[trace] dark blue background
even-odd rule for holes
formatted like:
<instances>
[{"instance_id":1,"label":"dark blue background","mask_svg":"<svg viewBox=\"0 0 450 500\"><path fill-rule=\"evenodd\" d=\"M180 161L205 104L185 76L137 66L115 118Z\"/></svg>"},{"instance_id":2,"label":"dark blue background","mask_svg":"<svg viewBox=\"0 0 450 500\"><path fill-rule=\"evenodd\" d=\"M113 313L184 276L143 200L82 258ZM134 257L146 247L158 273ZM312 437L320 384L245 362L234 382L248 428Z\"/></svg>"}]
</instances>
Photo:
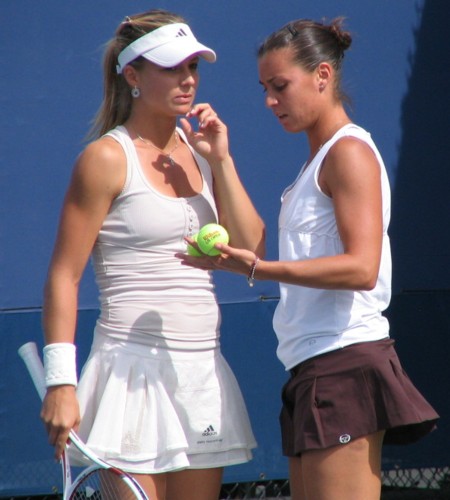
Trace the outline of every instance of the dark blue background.
<instances>
[{"instance_id":1,"label":"dark blue background","mask_svg":"<svg viewBox=\"0 0 450 500\"><path fill-rule=\"evenodd\" d=\"M388 313L401 358L408 373L443 416L439 429L420 443L406 448L385 448L384 467L449 466L448 362L450 319L450 285L449 246L450 209L448 200L449 176L449 31L446 23L448 7L447 0L319 0L212 1L206 0L148 2L111 0L1 0L0 5L0 358L0 494L49 493L60 481L60 473L52 458L39 417L39 401L16 352L20 344L33 339L42 345L41 319L42 289L53 244L61 204L74 160L84 144L84 137L101 100L103 46L124 16L154 7L166 8L185 15L199 39L218 52L217 64L201 64L202 81L198 101L210 101L229 127L232 150L242 178L268 228L268 258L276 258L277 218L281 191L293 180L307 153L305 137L286 134L265 107L256 69L255 49L266 35L292 19L345 16L355 39L345 61L344 84L353 101L353 119L371 132L386 162L393 190L393 213L391 231L394 261L394 297ZM279 287L271 282L259 283L251 290L243 278L217 272L216 281L223 317L222 341L225 354L236 373L245 396L259 446L251 463L226 470L226 482L287 477L286 460L281 457L278 426L279 390L286 376L275 355L276 341L270 325ZM81 286L78 334L80 364L87 353L97 312L97 291L89 268Z\"/></svg>"}]
</instances>

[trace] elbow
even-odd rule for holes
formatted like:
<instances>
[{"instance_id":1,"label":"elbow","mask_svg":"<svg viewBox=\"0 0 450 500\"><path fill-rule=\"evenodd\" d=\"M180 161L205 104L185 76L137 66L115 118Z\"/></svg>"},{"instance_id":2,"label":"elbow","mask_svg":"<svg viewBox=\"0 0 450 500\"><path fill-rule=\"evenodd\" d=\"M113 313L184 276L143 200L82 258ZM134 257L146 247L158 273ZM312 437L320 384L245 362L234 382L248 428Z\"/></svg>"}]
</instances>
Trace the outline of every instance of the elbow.
<instances>
[{"instance_id":1,"label":"elbow","mask_svg":"<svg viewBox=\"0 0 450 500\"><path fill-rule=\"evenodd\" d=\"M262 222L262 225L260 233L259 241L255 249L255 252L257 256L261 259L265 257L266 253L266 229L264 224Z\"/></svg>"},{"instance_id":2,"label":"elbow","mask_svg":"<svg viewBox=\"0 0 450 500\"><path fill-rule=\"evenodd\" d=\"M258 258L263 259L264 259L266 255L266 251L264 243L263 245L258 246L258 247L255 252Z\"/></svg>"},{"instance_id":3,"label":"elbow","mask_svg":"<svg viewBox=\"0 0 450 500\"><path fill-rule=\"evenodd\" d=\"M378 268L376 269L367 269L362 271L359 275L358 284L357 289L363 291L369 291L373 290L376 286L378 281Z\"/></svg>"},{"instance_id":4,"label":"elbow","mask_svg":"<svg viewBox=\"0 0 450 500\"><path fill-rule=\"evenodd\" d=\"M265 257L266 253L266 229L264 224L261 220L259 225L255 224L246 234L246 238L241 241L233 241L232 246L236 246L250 250L256 254L261 259Z\"/></svg>"},{"instance_id":5,"label":"elbow","mask_svg":"<svg viewBox=\"0 0 450 500\"><path fill-rule=\"evenodd\" d=\"M50 275L48 275L43 287L43 291L42 289L44 303L45 303L50 300L53 295L54 285Z\"/></svg>"},{"instance_id":6,"label":"elbow","mask_svg":"<svg viewBox=\"0 0 450 500\"><path fill-rule=\"evenodd\" d=\"M362 256L348 256L350 257L347 261L348 266L346 269L348 273L347 275L349 288L355 291L372 291L377 286L380 267L380 261L377 256L369 255Z\"/></svg>"},{"instance_id":7,"label":"elbow","mask_svg":"<svg viewBox=\"0 0 450 500\"><path fill-rule=\"evenodd\" d=\"M52 301L58 296L66 296L72 294L77 294L82 276L69 271L65 271L60 269L54 269L51 267L43 287L43 296L44 304Z\"/></svg>"},{"instance_id":8,"label":"elbow","mask_svg":"<svg viewBox=\"0 0 450 500\"><path fill-rule=\"evenodd\" d=\"M361 284L361 285L358 289L361 291L371 291L376 287L376 283L378 282L371 280L373 281L366 281L366 282Z\"/></svg>"}]
</instances>

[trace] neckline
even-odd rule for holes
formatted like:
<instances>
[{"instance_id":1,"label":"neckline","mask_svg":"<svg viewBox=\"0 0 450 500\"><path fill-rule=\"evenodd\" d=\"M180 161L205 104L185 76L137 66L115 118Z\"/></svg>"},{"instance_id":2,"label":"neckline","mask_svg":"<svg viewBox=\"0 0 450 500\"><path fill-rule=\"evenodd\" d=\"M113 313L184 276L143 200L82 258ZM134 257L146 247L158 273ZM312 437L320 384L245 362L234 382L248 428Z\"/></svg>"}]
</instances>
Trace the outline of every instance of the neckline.
<instances>
[{"instance_id":1,"label":"neckline","mask_svg":"<svg viewBox=\"0 0 450 500\"><path fill-rule=\"evenodd\" d=\"M344 125L335 132L327 141L323 143L315 154L309 162L305 161L302 165L296 177L292 183L285 188L282 195L282 199L290 193L294 188L303 176L305 172L311 170L309 167L313 164L321 153L325 156L328 151L326 147L328 143L334 139L338 134L343 132L347 128L354 127L358 127L353 122L349 122Z\"/></svg>"},{"instance_id":2,"label":"neckline","mask_svg":"<svg viewBox=\"0 0 450 500\"><path fill-rule=\"evenodd\" d=\"M334 140L337 135L343 132L343 131L351 126L355 126L354 122L350 122L343 125L333 133L333 135L320 145L318 149L313 156L310 161L305 161L300 172L300 176L316 159L324 150L327 152L327 148L326 147L328 143Z\"/></svg>"},{"instance_id":3,"label":"neckline","mask_svg":"<svg viewBox=\"0 0 450 500\"><path fill-rule=\"evenodd\" d=\"M160 197L175 202L189 202L193 201L204 194L205 186L206 181L199 161L197 159L197 154L188 142L181 128L177 127L175 128L180 140L186 144L191 152L198 168L202 179L202 190L193 196L171 196L163 193L155 187L145 174L135 146L133 141L131 138L127 128L123 125L119 125L117 128L124 134L128 143L138 170L141 177L147 188Z\"/></svg>"}]
</instances>

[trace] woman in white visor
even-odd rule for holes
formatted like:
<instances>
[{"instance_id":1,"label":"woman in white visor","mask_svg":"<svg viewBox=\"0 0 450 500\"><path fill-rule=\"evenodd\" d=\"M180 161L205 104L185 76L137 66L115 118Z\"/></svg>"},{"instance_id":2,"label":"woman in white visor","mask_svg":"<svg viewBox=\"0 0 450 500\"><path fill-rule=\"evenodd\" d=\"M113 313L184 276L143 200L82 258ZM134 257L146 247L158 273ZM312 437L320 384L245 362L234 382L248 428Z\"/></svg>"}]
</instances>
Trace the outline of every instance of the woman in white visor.
<instances>
[{"instance_id":1,"label":"woman in white visor","mask_svg":"<svg viewBox=\"0 0 450 500\"><path fill-rule=\"evenodd\" d=\"M41 414L58 458L61 454L72 426L98 455L136 477L152 499L181 500L212 500L219 497L223 466L249 461L255 442L240 389L219 348L220 314L210 272L183 265L175 255L187 251L185 238L193 235L206 223L218 222L227 228L233 245L264 254L264 225L240 182L228 148L227 129L209 104L194 103L199 80L198 60L215 61L214 51L198 42L182 18L166 11L155 10L125 18L107 47L104 65L104 99L94 126L95 138L78 157L64 204L57 240L49 271L44 302L45 358L47 393ZM75 360L75 342L78 284L91 254L100 296L101 311L94 332L91 352L77 384Z\"/></svg>"}]
</instances>

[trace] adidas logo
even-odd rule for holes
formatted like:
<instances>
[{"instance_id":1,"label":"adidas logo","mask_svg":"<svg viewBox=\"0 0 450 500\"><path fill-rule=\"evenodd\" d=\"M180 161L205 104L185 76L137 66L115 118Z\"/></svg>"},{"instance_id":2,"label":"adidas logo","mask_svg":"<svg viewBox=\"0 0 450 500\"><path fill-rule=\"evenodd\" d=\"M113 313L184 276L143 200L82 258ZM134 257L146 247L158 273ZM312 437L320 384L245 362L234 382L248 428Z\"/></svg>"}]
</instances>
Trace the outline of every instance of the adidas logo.
<instances>
[{"instance_id":1,"label":"adidas logo","mask_svg":"<svg viewBox=\"0 0 450 500\"><path fill-rule=\"evenodd\" d=\"M187 36L188 36L186 32L181 28L178 32L176 36L176 37Z\"/></svg>"},{"instance_id":2,"label":"adidas logo","mask_svg":"<svg viewBox=\"0 0 450 500\"><path fill-rule=\"evenodd\" d=\"M212 436L217 435L217 433L214 429L212 425L210 425L202 434L202 436Z\"/></svg>"}]
</instances>

